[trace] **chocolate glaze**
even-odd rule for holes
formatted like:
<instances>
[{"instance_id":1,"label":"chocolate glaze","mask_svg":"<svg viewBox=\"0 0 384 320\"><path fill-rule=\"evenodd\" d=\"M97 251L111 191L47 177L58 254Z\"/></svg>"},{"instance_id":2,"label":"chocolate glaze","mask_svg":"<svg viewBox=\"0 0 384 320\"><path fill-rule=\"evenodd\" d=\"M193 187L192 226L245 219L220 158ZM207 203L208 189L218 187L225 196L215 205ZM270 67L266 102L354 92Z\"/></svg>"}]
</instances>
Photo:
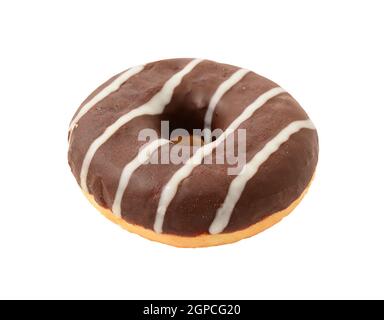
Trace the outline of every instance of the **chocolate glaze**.
<instances>
[{"instance_id":1,"label":"chocolate glaze","mask_svg":"<svg viewBox=\"0 0 384 320\"><path fill-rule=\"evenodd\" d=\"M171 101L161 115L138 117L126 124L96 152L89 169L87 184L90 192L101 206L111 209L121 173L125 165L137 156L139 148L146 142L138 142L137 135L142 128L152 128L160 134L160 120L170 120L171 128L184 128L190 131L195 128L203 128L204 116L211 97L219 85L236 71L237 67L206 60L197 65L191 72L184 77L180 85L176 88ZM303 129L296 133L286 142L262 165L257 173L248 183L234 210L229 224L223 232L231 232L243 229L278 211L288 207L304 191L313 175L317 163L318 151L318 138L315 130ZM126 113L150 100L169 78L184 67L192 59L170 59L147 64L143 71L133 76L116 91L97 104L82 117L72 134L68 157L70 166L76 179L80 184L80 171L84 157L91 143L112 123ZM166 213L163 228L164 233L192 236L206 233L215 216L216 211L224 201L230 184L234 177L227 175L227 169L230 165L226 163L221 165L201 165L194 169L190 176L181 183L177 193ZM149 229L153 229L157 206L162 188L181 165L165 164L147 164L138 168L132 175L122 201L122 217L130 223L137 224ZM308 119L307 114L289 94L283 93L271 99L239 127L247 130L247 162L251 159L264 145L284 127L293 121ZM224 129L251 103L261 94L278 85L267 79L252 72L249 73L222 97L215 110L212 122L212 129L219 128ZM90 95L82 105L114 79L112 78Z\"/></svg>"}]
</instances>

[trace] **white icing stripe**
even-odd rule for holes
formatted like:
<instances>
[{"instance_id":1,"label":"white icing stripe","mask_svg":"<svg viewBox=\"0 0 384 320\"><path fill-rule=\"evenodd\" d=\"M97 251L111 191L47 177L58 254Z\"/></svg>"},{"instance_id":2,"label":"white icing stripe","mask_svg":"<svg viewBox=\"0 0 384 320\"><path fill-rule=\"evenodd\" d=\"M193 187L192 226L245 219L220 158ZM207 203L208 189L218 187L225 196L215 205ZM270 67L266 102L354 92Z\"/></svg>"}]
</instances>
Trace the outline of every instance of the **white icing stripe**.
<instances>
[{"instance_id":1,"label":"white icing stripe","mask_svg":"<svg viewBox=\"0 0 384 320\"><path fill-rule=\"evenodd\" d=\"M85 192L88 192L87 181L88 172L90 164L95 154L99 148L123 126L133 119L140 116L161 114L167 104L171 101L174 90L180 83L185 75L192 71L193 68L203 60L199 59L196 59L191 61L181 70L172 76L163 86L161 90L157 93L146 103L122 116L106 129L98 138L93 141L88 150L83 161L80 177L81 187Z\"/></svg>"},{"instance_id":2,"label":"white icing stripe","mask_svg":"<svg viewBox=\"0 0 384 320\"><path fill-rule=\"evenodd\" d=\"M221 83L213 95L211 99L207 110L205 115L204 124L204 128L210 130L204 130L204 143L211 143L211 124L214 111L218 103L224 95L228 91L243 78L246 74L251 71L244 69L240 69L233 73L228 79Z\"/></svg>"},{"instance_id":3,"label":"white icing stripe","mask_svg":"<svg viewBox=\"0 0 384 320\"><path fill-rule=\"evenodd\" d=\"M116 216L121 217L121 202L124 194L127 187L132 174L137 168L146 162L159 147L170 142L169 140L165 139L157 139L144 147L133 160L126 165L123 170L120 178L118 187L113 204L112 211Z\"/></svg>"},{"instance_id":4,"label":"white icing stripe","mask_svg":"<svg viewBox=\"0 0 384 320\"><path fill-rule=\"evenodd\" d=\"M122 84L126 82L130 78L134 75L142 71L145 66L136 66L124 72L114 80L110 84L104 88L89 101L81 108L76 116L72 121L69 128L70 135L78 122L90 109L102 100L112 93L120 88Z\"/></svg>"},{"instance_id":5,"label":"white icing stripe","mask_svg":"<svg viewBox=\"0 0 384 320\"><path fill-rule=\"evenodd\" d=\"M251 117L255 111L264 105L270 99L286 91L278 86L262 94L251 104L245 108L245 109L216 140L203 146L197 150L195 154L179 169L175 173L164 187L161 194L157 210L154 226L154 231L161 234L165 214L169 205L176 194L181 181L188 177L195 167L201 164L202 160L208 155L234 131L245 121Z\"/></svg>"},{"instance_id":6,"label":"white icing stripe","mask_svg":"<svg viewBox=\"0 0 384 320\"><path fill-rule=\"evenodd\" d=\"M301 121L295 121L291 123L283 129L262 148L243 168L239 175L231 182L228 193L221 207L217 211L216 215L209 229L210 234L216 234L222 232L228 224L229 222L234 208L240 198L247 183L257 172L260 167L272 154L278 150L281 145L289 139L291 135L305 128L310 129L316 129L310 119Z\"/></svg>"}]
</instances>

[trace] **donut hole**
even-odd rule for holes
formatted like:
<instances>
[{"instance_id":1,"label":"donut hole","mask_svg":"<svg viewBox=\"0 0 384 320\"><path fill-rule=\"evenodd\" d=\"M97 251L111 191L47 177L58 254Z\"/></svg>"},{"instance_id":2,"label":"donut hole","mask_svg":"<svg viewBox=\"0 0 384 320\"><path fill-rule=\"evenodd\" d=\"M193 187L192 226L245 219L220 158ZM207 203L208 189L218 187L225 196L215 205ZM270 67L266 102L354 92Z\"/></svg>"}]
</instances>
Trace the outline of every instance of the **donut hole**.
<instances>
[{"instance_id":1,"label":"donut hole","mask_svg":"<svg viewBox=\"0 0 384 320\"><path fill-rule=\"evenodd\" d=\"M159 117L161 124L161 134L162 138L179 141L174 137L191 135L191 143L201 142L204 144L215 140L222 134L223 130L216 125L215 121L212 121L212 129L204 129L204 120L208 109L209 99L202 99L202 95L198 95L199 99L192 95L187 94L185 95L176 95L173 101L166 107L164 111ZM165 122L168 129L163 131ZM185 143L188 139L184 139L179 140Z\"/></svg>"},{"instance_id":2,"label":"donut hole","mask_svg":"<svg viewBox=\"0 0 384 320\"><path fill-rule=\"evenodd\" d=\"M190 135L193 135L195 130L203 130L204 125L203 120L203 119L191 112L190 113L181 111L180 114L163 114L161 117L161 121L167 121L169 124L169 130L170 132L174 131L178 129L183 129L189 132Z\"/></svg>"},{"instance_id":3,"label":"donut hole","mask_svg":"<svg viewBox=\"0 0 384 320\"><path fill-rule=\"evenodd\" d=\"M171 140L172 143L186 146L196 146L200 147L200 146L204 145L204 141L203 137L195 135L191 135L187 134L189 135L180 135L176 137L172 137Z\"/></svg>"},{"instance_id":4,"label":"donut hole","mask_svg":"<svg viewBox=\"0 0 384 320\"><path fill-rule=\"evenodd\" d=\"M160 116L161 124L161 132L162 138L169 139L175 144L179 144L195 146L204 145L204 126L203 117L197 113L181 111L176 114L165 113Z\"/></svg>"}]
</instances>

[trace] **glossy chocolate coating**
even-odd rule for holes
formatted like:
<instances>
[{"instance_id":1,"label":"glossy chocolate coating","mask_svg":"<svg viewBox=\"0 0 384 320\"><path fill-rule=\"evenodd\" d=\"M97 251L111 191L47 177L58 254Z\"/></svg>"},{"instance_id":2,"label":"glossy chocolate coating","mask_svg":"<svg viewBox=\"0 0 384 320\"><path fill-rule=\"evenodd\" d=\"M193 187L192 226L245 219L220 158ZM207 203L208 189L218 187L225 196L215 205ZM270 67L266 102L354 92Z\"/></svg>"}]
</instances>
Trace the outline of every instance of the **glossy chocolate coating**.
<instances>
[{"instance_id":1,"label":"glossy chocolate coating","mask_svg":"<svg viewBox=\"0 0 384 320\"><path fill-rule=\"evenodd\" d=\"M140 148L145 142L138 141L137 137L140 130L144 128L151 128L157 131L160 138L160 124L162 120L169 120L172 128L184 128L190 131L195 128L203 129L204 123L204 116L211 98L218 86L240 68L205 60L184 77L180 85L176 87L171 101L161 115L146 115L134 119L122 127L96 152L89 169L87 183L89 191L100 205L111 209L122 171L125 165L135 158ZM260 168L257 173L247 184L224 232L231 232L243 229L278 211L283 210L299 197L309 183L314 173L318 156L318 140L316 130L303 129L291 136ZM81 118L72 134L68 157L70 166L76 179L80 184L80 171L84 157L90 145L109 125L128 112L148 101L159 91L167 80L186 65L192 59L170 59L147 64L141 72L133 76L117 90L98 103ZM230 183L236 177L227 174L228 163L222 164L201 165L194 169L191 175L180 184L176 195L167 210L163 226L163 233L191 236L207 233L217 210L225 199ZM122 216L127 222L152 229L162 188L181 165L167 164L147 164L139 167L132 175L122 201ZM247 131L246 159L248 161L273 137L284 127L293 121L308 119L307 114L288 93L283 93L268 101L240 126ZM225 129L251 103L264 92L278 86L271 81L254 73L250 72L223 96L215 110L212 121L212 129L218 128ZM88 97L79 108L113 80L114 76Z\"/></svg>"}]
</instances>

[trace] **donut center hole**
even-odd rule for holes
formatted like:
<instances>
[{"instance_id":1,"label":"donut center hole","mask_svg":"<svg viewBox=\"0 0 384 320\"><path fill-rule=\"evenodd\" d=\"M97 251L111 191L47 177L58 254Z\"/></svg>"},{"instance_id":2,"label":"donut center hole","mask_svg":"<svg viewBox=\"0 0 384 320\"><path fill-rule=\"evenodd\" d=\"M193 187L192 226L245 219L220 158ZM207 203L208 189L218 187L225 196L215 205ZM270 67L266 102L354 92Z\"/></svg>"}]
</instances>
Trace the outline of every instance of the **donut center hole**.
<instances>
[{"instance_id":1,"label":"donut center hole","mask_svg":"<svg viewBox=\"0 0 384 320\"><path fill-rule=\"evenodd\" d=\"M187 134L189 135L181 135L174 137L171 138L172 143L187 146L195 146L199 147L203 145L204 145L204 141L203 137L195 135L191 135Z\"/></svg>"},{"instance_id":2,"label":"donut center hole","mask_svg":"<svg viewBox=\"0 0 384 320\"><path fill-rule=\"evenodd\" d=\"M186 112L181 111L177 115L173 114L163 114L161 118L161 134L162 138L168 139L172 141L172 143L177 144L188 146L200 146L204 145L204 123L203 118L199 114L191 112Z\"/></svg>"}]
</instances>

